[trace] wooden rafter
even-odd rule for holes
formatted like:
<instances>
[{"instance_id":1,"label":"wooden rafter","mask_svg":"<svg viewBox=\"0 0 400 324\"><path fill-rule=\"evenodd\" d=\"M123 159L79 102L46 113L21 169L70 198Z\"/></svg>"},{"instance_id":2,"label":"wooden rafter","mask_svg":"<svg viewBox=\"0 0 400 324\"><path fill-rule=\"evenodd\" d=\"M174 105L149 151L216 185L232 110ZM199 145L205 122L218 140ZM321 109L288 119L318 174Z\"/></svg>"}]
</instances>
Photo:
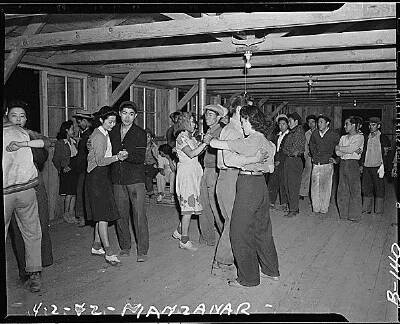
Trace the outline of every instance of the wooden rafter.
<instances>
[{"instance_id":1,"label":"wooden rafter","mask_svg":"<svg viewBox=\"0 0 400 324\"><path fill-rule=\"evenodd\" d=\"M6 50L11 50L15 48L37 48L53 46L78 45L119 41L128 41L136 39L144 39L190 35L229 32L234 32L242 30L272 28L311 25L325 23L332 23L389 18L396 18L396 5L388 3L379 4L379 6L366 3L345 4L341 9L330 12L308 12L302 13L296 12L284 13L254 13L224 14L217 16L208 16L192 19L186 23L182 21L175 21L157 22L109 28L96 28L46 34L28 38L24 36L14 38L6 41Z\"/></svg>"},{"instance_id":2,"label":"wooden rafter","mask_svg":"<svg viewBox=\"0 0 400 324\"><path fill-rule=\"evenodd\" d=\"M140 59L149 59L180 58L207 55L205 56L220 55L237 54L238 48L236 45L232 44L231 39L224 39L223 41L200 44L193 44L153 47L148 47L94 51L83 51L67 55L52 58L53 63L67 63L90 62L121 60ZM305 50L331 48L340 48L362 46L373 46L378 47L384 45L396 45L396 29L385 30L352 32L348 32L339 34L328 34L286 37L271 37L268 42L264 42L256 45L255 53L280 51L289 50Z\"/></svg>"},{"instance_id":3,"label":"wooden rafter","mask_svg":"<svg viewBox=\"0 0 400 324\"><path fill-rule=\"evenodd\" d=\"M266 55L262 53L256 53L252 56L251 61L253 67L257 67L279 65L295 65L337 62L355 62L379 60L396 60L396 47L392 48L356 49L352 50L326 51L307 53L298 53L284 54ZM125 73L132 69L139 69L145 72L149 72L153 71L157 72L166 70L170 71L223 68L243 67L244 63L243 56L239 54L238 56L227 58L205 58L193 60L181 60L154 62L115 64L107 64L97 69L105 74L114 73Z\"/></svg>"},{"instance_id":4,"label":"wooden rafter","mask_svg":"<svg viewBox=\"0 0 400 324\"><path fill-rule=\"evenodd\" d=\"M286 101L285 101L281 103L274 111L269 117L269 118L273 119L287 106L288 102Z\"/></svg>"},{"instance_id":5,"label":"wooden rafter","mask_svg":"<svg viewBox=\"0 0 400 324\"><path fill-rule=\"evenodd\" d=\"M343 64L345 63L335 64L322 64L318 65L296 66L275 67L265 68L253 68L249 71L249 75L254 76L262 76L267 77L271 76L300 75L304 76L311 75L318 75L338 73L353 73L388 72L396 72L396 61L392 62L355 63ZM169 80L182 78L183 79L215 78L243 77L242 69L233 69L227 70L214 71L216 70L204 71L176 72L171 73L167 72L163 73L146 73L141 76L141 80Z\"/></svg>"},{"instance_id":6,"label":"wooden rafter","mask_svg":"<svg viewBox=\"0 0 400 324\"><path fill-rule=\"evenodd\" d=\"M110 106L114 105L130 86L138 77L140 75L141 71L140 71L134 70L136 71L130 71L113 92L111 96L110 102Z\"/></svg>"},{"instance_id":7,"label":"wooden rafter","mask_svg":"<svg viewBox=\"0 0 400 324\"><path fill-rule=\"evenodd\" d=\"M26 52L27 50L24 48L19 47L15 47L8 55L4 65L4 85ZM38 17L34 17L31 22L23 33L24 37L28 37L37 33L44 27L45 23L43 16Z\"/></svg>"},{"instance_id":8,"label":"wooden rafter","mask_svg":"<svg viewBox=\"0 0 400 324\"><path fill-rule=\"evenodd\" d=\"M191 88L185 95L178 103L176 111L182 109L191 98L198 92L198 88L199 88L198 84L194 84Z\"/></svg>"}]
</instances>

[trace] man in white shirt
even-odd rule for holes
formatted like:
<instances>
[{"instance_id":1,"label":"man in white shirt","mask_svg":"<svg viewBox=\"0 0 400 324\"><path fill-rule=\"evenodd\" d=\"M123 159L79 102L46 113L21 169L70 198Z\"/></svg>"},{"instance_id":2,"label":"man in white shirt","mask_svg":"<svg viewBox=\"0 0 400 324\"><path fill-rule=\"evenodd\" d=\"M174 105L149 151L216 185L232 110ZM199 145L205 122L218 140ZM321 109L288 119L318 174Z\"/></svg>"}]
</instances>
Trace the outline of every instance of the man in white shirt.
<instances>
[{"instance_id":1,"label":"man in white shirt","mask_svg":"<svg viewBox=\"0 0 400 324\"><path fill-rule=\"evenodd\" d=\"M356 222L360 221L362 204L361 193L361 187L360 174L358 160L360 159L363 148L364 141L364 137L359 131L362 124L361 118L352 116L345 120L344 128L345 128L347 134L342 136L338 144L335 149L337 154L340 158L339 183L337 191L337 199L340 218Z\"/></svg>"}]
</instances>

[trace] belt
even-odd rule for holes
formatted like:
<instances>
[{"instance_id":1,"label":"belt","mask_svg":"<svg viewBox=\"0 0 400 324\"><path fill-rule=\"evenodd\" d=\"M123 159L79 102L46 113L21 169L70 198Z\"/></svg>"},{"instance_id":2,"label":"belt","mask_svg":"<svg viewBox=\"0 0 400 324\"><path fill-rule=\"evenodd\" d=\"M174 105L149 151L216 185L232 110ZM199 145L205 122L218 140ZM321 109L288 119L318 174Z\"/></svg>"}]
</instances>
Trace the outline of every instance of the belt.
<instances>
[{"instance_id":1,"label":"belt","mask_svg":"<svg viewBox=\"0 0 400 324\"><path fill-rule=\"evenodd\" d=\"M288 157L292 158L296 157L300 157L304 155L303 154L300 154L296 155L288 155Z\"/></svg>"},{"instance_id":2,"label":"belt","mask_svg":"<svg viewBox=\"0 0 400 324\"><path fill-rule=\"evenodd\" d=\"M312 163L315 165L326 165L331 163L329 162L323 163L317 162L319 163Z\"/></svg>"},{"instance_id":3,"label":"belt","mask_svg":"<svg viewBox=\"0 0 400 324\"><path fill-rule=\"evenodd\" d=\"M264 174L263 172L257 171L242 171L242 170L238 173L241 175L247 175L260 176Z\"/></svg>"}]
</instances>

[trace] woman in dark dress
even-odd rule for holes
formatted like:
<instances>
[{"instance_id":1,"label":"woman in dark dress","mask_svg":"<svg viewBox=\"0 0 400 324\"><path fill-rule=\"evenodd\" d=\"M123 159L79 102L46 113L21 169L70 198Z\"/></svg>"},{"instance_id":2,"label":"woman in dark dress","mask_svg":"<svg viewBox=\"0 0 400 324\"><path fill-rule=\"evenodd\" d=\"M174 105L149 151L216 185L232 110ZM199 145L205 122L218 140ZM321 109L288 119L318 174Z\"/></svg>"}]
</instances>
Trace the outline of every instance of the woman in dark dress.
<instances>
[{"instance_id":1,"label":"woman in dark dress","mask_svg":"<svg viewBox=\"0 0 400 324\"><path fill-rule=\"evenodd\" d=\"M76 223L75 212L75 206L77 190L78 174L76 171L76 166L77 144L73 137L74 133L73 121L69 120L62 123L59 131L57 135L57 140L52 161L59 173L59 193L61 196L65 196L63 218L68 223Z\"/></svg>"},{"instance_id":2,"label":"woman in dark dress","mask_svg":"<svg viewBox=\"0 0 400 324\"><path fill-rule=\"evenodd\" d=\"M120 262L117 255L113 254L109 244L108 233L108 223L116 220L120 217L114 199L111 182L109 165L119 160L125 160L129 154L125 151L121 151L116 155L112 155L112 148L108 132L112 130L116 123L116 118L118 113L108 106L104 106L94 115L100 124L93 132L90 137L88 143L88 163L86 183L85 184L87 192L87 209L88 220L95 222L94 240L91 251L92 255L104 255L106 262L117 266Z\"/></svg>"}]
</instances>

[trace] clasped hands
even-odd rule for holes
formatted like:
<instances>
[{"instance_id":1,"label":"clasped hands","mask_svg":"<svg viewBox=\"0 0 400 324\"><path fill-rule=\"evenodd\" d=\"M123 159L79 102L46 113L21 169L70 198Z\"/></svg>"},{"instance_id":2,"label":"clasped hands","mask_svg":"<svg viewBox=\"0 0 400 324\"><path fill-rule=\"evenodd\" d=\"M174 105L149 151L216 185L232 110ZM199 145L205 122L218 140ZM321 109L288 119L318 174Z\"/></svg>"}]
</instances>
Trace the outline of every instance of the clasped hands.
<instances>
[{"instance_id":1,"label":"clasped hands","mask_svg":"<svg viewBox=\"0 0 400 324\"><path fill-rule=\"evenodd\" d=\"M119 151L117 155L118 160L122 161L126 159L128 156L128 152L125 150L121 150L123 151Z\"/></svg>"}]
</instances>

